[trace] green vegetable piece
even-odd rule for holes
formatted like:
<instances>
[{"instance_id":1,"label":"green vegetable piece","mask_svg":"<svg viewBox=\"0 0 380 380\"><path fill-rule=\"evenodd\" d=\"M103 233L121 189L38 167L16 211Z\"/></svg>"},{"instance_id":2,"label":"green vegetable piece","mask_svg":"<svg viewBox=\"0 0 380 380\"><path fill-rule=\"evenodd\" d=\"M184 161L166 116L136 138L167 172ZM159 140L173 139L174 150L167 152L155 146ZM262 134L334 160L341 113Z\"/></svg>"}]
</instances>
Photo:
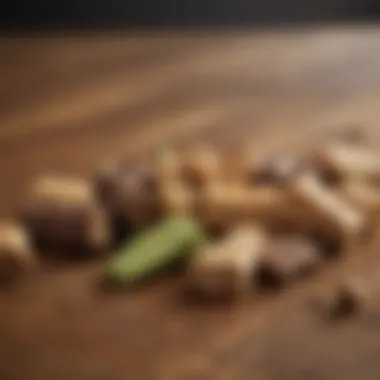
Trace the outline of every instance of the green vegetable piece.
<instances>
[{"instance_id":1,"label":"green vegetable piece","mask_svg":"<svg viewBox=\"0 0 380 380\"><path fill-rule=\"evenodd\" d=\"M184 257L199 248L206 240L205 234L198 221L194 218L184 217L172 216L166 218L159 224L137 236L135 239L123 246L118 251L106 266L106 278L119 282L133 284L145 278L161 267L179 258Z\"/></svg>"}]
</instances>

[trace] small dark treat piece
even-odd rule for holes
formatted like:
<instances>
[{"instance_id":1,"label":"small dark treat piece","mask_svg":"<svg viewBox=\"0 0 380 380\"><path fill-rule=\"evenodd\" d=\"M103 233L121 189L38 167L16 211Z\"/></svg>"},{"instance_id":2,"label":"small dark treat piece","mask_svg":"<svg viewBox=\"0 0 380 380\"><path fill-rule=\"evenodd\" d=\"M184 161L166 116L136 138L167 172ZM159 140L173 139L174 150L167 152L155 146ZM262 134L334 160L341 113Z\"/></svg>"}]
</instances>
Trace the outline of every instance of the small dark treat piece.
<instances>
[{"instance_id":1,"label":"small dark treat piece","mask_svg":"<svg viewBox=\"0 0 380 380\"><path fill-rule=\"evenodd\" d=\"M96 183L97 191L102 201L113 220L133 229L137 229L146 226L156 219L158 215L157 194L157 186L156 179L153 168L149 164L143 163L129 163L118 167L111 167L103 169L99 174Z\"/></svg>"},{"instance_id":2,"label":"small dark treat piece","mask_svg":"<svg viewBox=\"0 0 380 380\"><path fill-rule=\"evenodd\" d=\"M364 281L354 280L349 280L338 286L335 290L331 298L328 300L327 305L326 316L331 319L343 319L363 311L367 305L369 289L365 285Z\"/></svg>"},{"instance_id":3,"label":"small dark treat piece","mask_svg":"<svg viewBox=\"0 0 380 380\"><path fill-rule=\"evenodd\" d=\"M45 177L35 182L32 188L25 215L26 222L31 233L36 242L43 244L60 246L59 248L68 247L72 248L77 247L92 251L102 250L109 245L111 238L111 229L106 214L97 201L92 188L87 182L77 178L57 177Z\"/></svg>"},{"instance_id":4,"label":"small dark treat piece","mask_svg":"<svg viewBox=\"0 0 380 380\"><path fill-rule=\"evenodd\" d=\"M258 278L259 285L265 288L276 288L300 276L309 274L321 262L321 257L317 247L309 240L300 236L290 236L277 238L271 242L266 253L263 258L260 267Z\"/></svg>"},{"instance_id":5,"label":"small dark treat piece","mask_svg":"<svg viewBox=\"0 0 380 380\"><path fill-rule=\"evenodd\" d=\"M273 158L262 163L262 165L257 168L253 169L250 175L250 179L252 183L268 184L279 185L284 184L296 175L302 170L302 166L296 158L288 156Z\"/></svg>"},{"instance_id":6,"label":"small dark treat piece","mask_svg":"<svg viewBox=\"0 0 380 380\"><path fill-rule=\"evenodd\" d=\"M28 235L26 233L21 227L12 223L1 222L0 225L0 283L7 283L18 275L26 271L35 265L35 261Z\"/></svg>"}]
</instances>

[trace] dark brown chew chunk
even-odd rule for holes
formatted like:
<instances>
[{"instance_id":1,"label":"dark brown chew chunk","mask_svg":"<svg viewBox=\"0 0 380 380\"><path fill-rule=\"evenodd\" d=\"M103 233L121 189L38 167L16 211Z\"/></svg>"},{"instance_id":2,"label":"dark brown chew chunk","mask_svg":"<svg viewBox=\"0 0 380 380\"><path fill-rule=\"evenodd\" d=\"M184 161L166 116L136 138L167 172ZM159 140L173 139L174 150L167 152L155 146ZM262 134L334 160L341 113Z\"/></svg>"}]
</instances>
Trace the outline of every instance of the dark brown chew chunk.
<instances>
[{"instance_id":1,"label":"dark brown chew chunk","mask_svg":"<svg viewBox=\"0 0 380 380\"><path fill-rule=\"evenodd\" d=\"M313 242L301 236L284 236L273 240L270 244L268 250L264 256L261 265L258 277L259 285L265 288L276 288L292 280L297 277L305 275L311 272L318 265L321 260L320 252Z\"/></svg>"},{"instance_id":2,"label":"dark brown chew chunk","mask_svg":"<svg viewBox=\"0 0 380 380\"><path fill-rule=\"evenodd\" d=\"M78 178L58 177L45 177L38 180L33 184L25 213L25 219L32 236L36 242L45 245L52 245L58 248L81 248L91 251L103 250L111 241L111 232L107 217L103 209L96 199L91 185L87 182Z\"/></svg>"},{"instance_id":3,"label":"dark brown chew chunk","mask_svg":"<svg viewBox=\"0 0 380 380\"><path fill-rule=\"evenodd\" d=\"M111 168L101 171L97 178L96 183L97 192L111 217L115 220L124 225L133 229L140 228L147 225L157 218L158 211L157 202L157 188L156 179L153 168L147 163L128 163L120 166Z\"/></svg>"}]
</instances>

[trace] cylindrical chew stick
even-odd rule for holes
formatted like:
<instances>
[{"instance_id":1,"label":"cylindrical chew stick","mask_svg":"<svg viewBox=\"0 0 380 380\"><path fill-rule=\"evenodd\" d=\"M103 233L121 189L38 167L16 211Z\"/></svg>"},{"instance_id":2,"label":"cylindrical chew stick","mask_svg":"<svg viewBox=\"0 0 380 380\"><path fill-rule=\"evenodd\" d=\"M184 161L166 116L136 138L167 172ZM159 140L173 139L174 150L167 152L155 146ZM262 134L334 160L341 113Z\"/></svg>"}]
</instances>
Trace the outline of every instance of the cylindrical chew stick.
<instances>
[{"instance_id":1,"label":"cylindrical chew stick","mask_svg":"<svg viewBox=\"0 0 380 380\"><path fill-rule=\"evenodd\" d=\"M27 233L24 229L16 224L7 222L0 222L0 282L8 281L15 277L18 274L32 267L35 263L35 259Z\"/></svg>"},{"instance_id":2,"label":"cylindrical chew stick","mask_svg":"<svg viewBox=\"0 0 380 380\"><path fill-rule=\"evenodd\" d=\"M367 148L338 143L332 143L325 146L318 154L316 160L322 171L329 176L338 178L339 179L362 179L368 181L378 181L380 178L380 154L376 151Z\"/></svg>"},{"instance_id":3,"label":"cylindrical chew stick","mask_svg":"<svg viewBox=\"0 0 380 380\"><path fill-rule=\"evenodd\" d=\"M338 239L344 247L350 246L355 241L362 239L367 231L368 223L367 217L321 182L317 176L310 172L305 172L289 183L288 189L290 194L297 203L299 208L303 209L305 213L311 216L319 227L329 234L337 234Z\"/></svg>"},{"instance_id":4,"label":"cylindrical chew stick","mask_svg":"<svg viewBox=\"0 0 380 380\"><path fill-rule=\"evenodd\" d=\"M182 175L185 182L190 185L196 187L202 186L211 182L215 181L220 177L221 173L222 161L220 156L217 152L210 148L200 147L186 152L180 157Z\"/></svg>"},{"instance_id":5,"label":"cylindrical chew stick","mask_svg":"<svg viewBox=\"0 0 380 380\"><path fill-rule=\"evenodd\" d=\"M252 225L245 224L236 227L231 231L220 241L205 247L195 256L189 266L186 279L189 289L211 296L221 296L232 295L247 290L250 286L253 273L265 250L267 242L267 236L263 229L257 225Z\"/></svg>"},{"instance_id":6,"label":"cylindrical chew stick","mask_svg":"<svg viewBox=\"0 0 380 380\"><path fill-rule=\"evenodd\" d=\"M160 210L165 214L181 216L191 215L194 213L196 204L196 197L194 191L185 184L179 181L172 180L161 184L158 192L158 199Z\"/></svg>"},{"instance_id":7,"label":"cylindrical chew stick","mask_svg":"<svg viewBox=\"0 0 380 380\"><path fill-rule=\"evenodd\" d=\"M338 189L341 196L358 208L362 210L368 214L374 216L378 215L380 210L380 191L374 186L365 182L353 180L342 184L342 186Z\"/></svg>"},{"instance_id":8,"label":"cylindrical chew stick","mask_svg":"<svg viewBox=\"0 0 380 380\"><path fill-rule=\"evenodd\" d=\"M44 243L52 243L62 246L79 247L91 250L100 250L104 248L109 244L111 237L110 227L104 211L97 202L94 192L90 184L83 180L75 178L61 177L44 177L35 182L31 191L26 210L26 220L32 236L38 241Z\"/></svg>"},{"instance_id":9,"label":"cylindrical chew stick","mask_svg":"<svg viewBox=\"0 0 380 380\"><path fill-rule=\"evenodd\" d=\"M281 286L290 281L300 276L310 273L321 262L321 255L316 245L310 240L300 236L284 236L275 238L270 242L268 248L261 261L258 279L259 283L265 287L274 287Z\"/></svg>"},{"instance_id":10,"label":"cylindrical chew stick","mask_svg":"<svg viewBox=\"0 0 380 380\"><path fill-rule=\"evenodd\" d=\"M159 153L156 158L154 164L154 168L156 177L159 184L179 180L182 174L182 166L179 153L175 150L170 148L163 148Z\"/></svg>"},{"instance_id":11,"label":"cylindrical chew stick","mask_svg":"<svg viewBox=\"0 0 380 380\"><path fill-rule=\"evenodd\" d=\"M249 187L238 184L217 183L208 185L201 195L199 211L201 219L208 225L224 228L246 220L257 220L262 223L271 228L288 229L290 230L301 227L307 221L299 211L292 203L286 192L278 188L269 186Z\"/></svg>"}]
</instances>

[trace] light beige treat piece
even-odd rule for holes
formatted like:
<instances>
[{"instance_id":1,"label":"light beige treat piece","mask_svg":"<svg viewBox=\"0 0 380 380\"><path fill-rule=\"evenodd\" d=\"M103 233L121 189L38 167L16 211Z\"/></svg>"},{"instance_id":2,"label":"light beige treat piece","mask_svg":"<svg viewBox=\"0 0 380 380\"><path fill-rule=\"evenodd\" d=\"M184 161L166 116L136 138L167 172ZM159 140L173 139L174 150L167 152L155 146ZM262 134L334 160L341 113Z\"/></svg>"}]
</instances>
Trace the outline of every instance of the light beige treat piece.
<instances>
[{"instance_id":1,"label":"light beige treat piece","mask_svg":"<svg viewBox=\"0 0 380 380\"><path fill-rule=\"evenodd\" d=\"M307 218L295 207L287 193L280 188L268 186L263 186L251 187L236 183L228 183L216 182L211 184L202 192L199 209L199 217L203 220L205 224L222 228L228 228L236 224L249 220L255 220L263 224L270 229L289 230L299 229L307 224Z\"/></svg>"},{"instance_id":2,"label":"light beige treat piece","mask_svg":"<svg viewBox=\"0 0 380 380\"><path fill-rule=\"evenodd\" d=\"M3 282L9 281L19 274L26 271L35 265L36 260L35 259L29 238L25 230L20 226L14 223L2 221L4 222L0 222L0 281Z\"/></svg>"},{"instance_id":3,"label":"light beige treat piece","mask_svg":"<svg viewBox=\"0 0 380 380\"><path fill-rule=\"evenodd\" d=\"M380 181L380 153L372 149L359 146L355 146L337 142L328 144L317 153L316 162L324 173L329 176L335 177L339 179L347 180L358 179L366 181Z\"/></svg>"},{"instance_id":4,"label":"light beige treat piece","mask_svg":"<svg viewBox=\"0 0 380 380\"><path fill-rule=\"evenodd\" d=\"M320 179L312 172L304 172L288 184L288 192L298 206L300 210L302 210L314 220L312 221L328 234L335 235L344 248L348 247L362 240L366 235L368 231L368 218L364 213L358 210L330 188L322 183Z\"/></svg>"},{"instance_id":5,"label":"light beige treat piece","mask_svg":"<svg viewBox=\"0 0 380 380\"><path fill-rule=\"evenodd\" d=\"M51 243L61 246L79 247L97 251L106 248L111 241L112 231L106 213L98 202L92 187L88 182L78 178L56 176L58 177L44 177L38 180L33 184L26 208L25 217L32 235L38 242Z\"/></svg>"},{"instance_id":6,"label":"light beige treat piece","mask_svg":"<svg viewBox=\"0 0 380 380\"><path fill-rule=\"evenodd\" d=\"M207 296L226 296L235 295L248 290L250 286L253 274L266 248L267 242L267 236L261 225L245 224L236 227L229 232L223 239L204 248L195 256L189 266L186 279L189 288Z\"/></svg>"}]
</instances>

